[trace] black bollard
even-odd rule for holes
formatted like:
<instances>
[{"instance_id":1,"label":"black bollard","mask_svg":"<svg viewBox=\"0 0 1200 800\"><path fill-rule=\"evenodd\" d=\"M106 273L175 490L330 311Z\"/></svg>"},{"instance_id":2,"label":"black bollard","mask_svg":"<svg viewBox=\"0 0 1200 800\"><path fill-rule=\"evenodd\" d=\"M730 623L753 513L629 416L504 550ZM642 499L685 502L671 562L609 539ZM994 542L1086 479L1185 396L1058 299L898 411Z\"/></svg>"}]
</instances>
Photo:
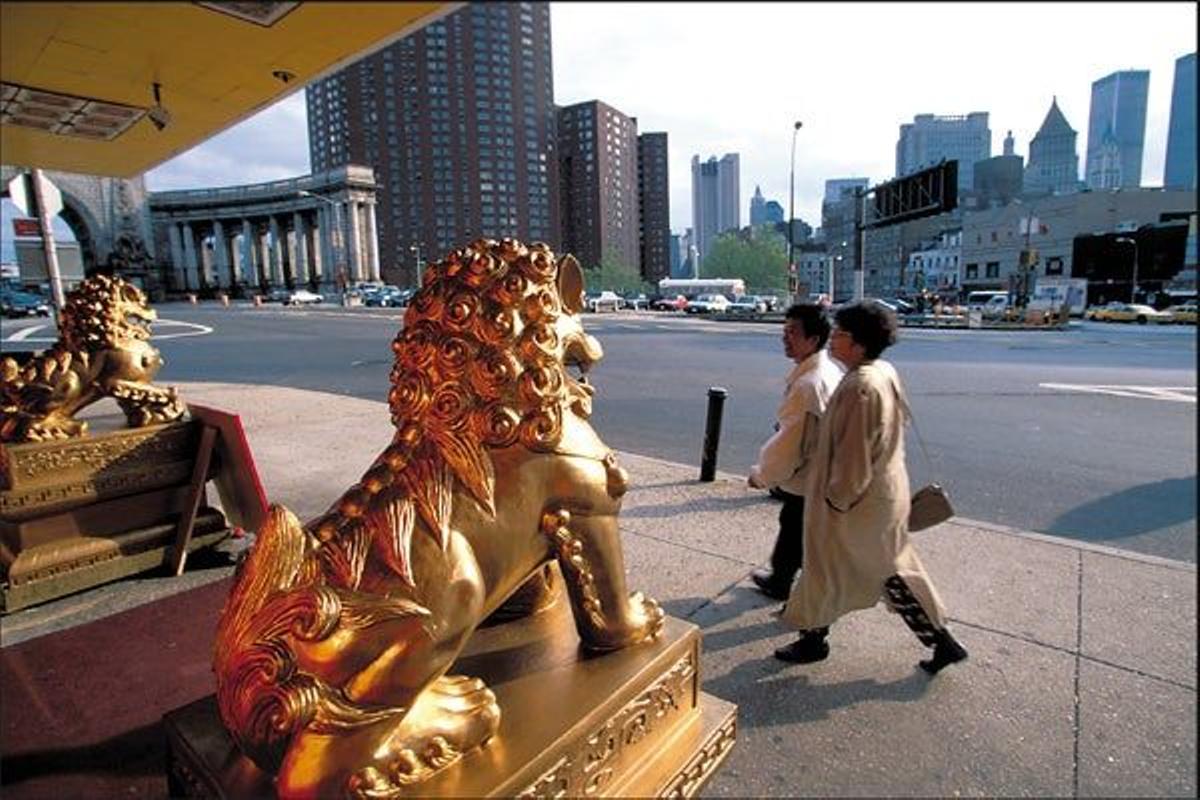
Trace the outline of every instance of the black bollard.
<instances>
[{"instance_id":1,"label":"black bollard","mask_svg":"<svg viewBox=\"0 0 1200 800\"><path fill-rule=\"evenodd\" d=\"M700 482L712 482L715 477L723 408L727 393L723 387L711 387L708 391L708 403L700 478Z\"/></svg>"}]
</instances>

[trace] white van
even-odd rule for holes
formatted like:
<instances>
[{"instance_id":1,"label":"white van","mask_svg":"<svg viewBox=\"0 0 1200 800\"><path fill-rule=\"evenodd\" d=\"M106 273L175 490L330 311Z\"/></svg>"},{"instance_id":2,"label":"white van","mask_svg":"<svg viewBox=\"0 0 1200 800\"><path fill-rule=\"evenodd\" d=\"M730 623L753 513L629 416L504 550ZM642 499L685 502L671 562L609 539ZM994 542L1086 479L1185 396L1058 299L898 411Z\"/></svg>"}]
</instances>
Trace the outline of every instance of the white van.
<instances>
[{"instance_id":1,"label":"white van","mask_svg":"<svg viewBox=\"0 0 1200 800\"><path fill-rule=\"evenodd\" d=\"M968 294L966 303L968 311L982 312L985 316L1002 315L1009 305L1008 295L1007 291L973 291Z\"/></svg>"}]
</instances>

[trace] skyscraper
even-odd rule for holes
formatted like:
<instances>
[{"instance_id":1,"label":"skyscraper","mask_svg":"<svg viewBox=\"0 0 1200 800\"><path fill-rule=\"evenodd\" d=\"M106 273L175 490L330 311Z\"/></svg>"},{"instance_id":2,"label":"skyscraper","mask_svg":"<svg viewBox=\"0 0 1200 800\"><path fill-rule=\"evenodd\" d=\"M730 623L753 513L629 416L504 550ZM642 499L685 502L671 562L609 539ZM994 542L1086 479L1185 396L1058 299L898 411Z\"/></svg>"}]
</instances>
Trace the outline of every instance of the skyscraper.
<instances>
[{"instance_id":1,"label":"skyscraper","mask_svg":"<svg viewBox=\"0 0 1200 800\"><path fill-rule=\"evenodd\" d=\"M738 154L727 154L718 161L715 156L702 164L696 154L692 160L692 203L694 242L701 264L710 250L712 243L721 232L740 229L740 171Z\"/></svg>"},{"instance_id":2,"label":"skyscraper","mask_svg":"<svg viewBox=\"0 0 1200 800\"><path fill-rule=\"evenodd\" d=\"M1196 188L1197 133L1196 126L1197 104L1196 53L1189 53L1177 59L1175 66L1164 173L1164 187Z\"/></svg>"},{"instance_id":3,"label":"skyscraper","mask_svg":"<svg viewBox=\"0 0 1200 800\"><path fill-rule=\"evenodd\" d=\"M763 224L767 222L766 209L766 201L761 192L760 186L756 185L755 192L750 201L750 225L755 226Z\"/></svg>"},{"instance_id":4,"label":"skyscraper","mask_svg":"<svg viewBox=\"0 0 1200 800\"><path fill-rule=\"evenodd\" d=\"M591 100L560 108L558 121L563 229L563 251L573 253L585 268L595 268L606 261L640 272L638 176L638 140L635 120L603 102Z\"/></svg>"},{"instance_id":5,"label":"skyscraper","mask_svg":"<svg viewBox=\"0 0 1200 800\"><path fill-rule=\"evenodd\" d=\"M1086 183L1093 189L1132 187L1140 186L1150 72L1145 70L1117 71L1093 83L1089 118L1086 163Z\"/></svg>"},{"instance_id":6,"label":"skyscraper","mask_svg":"<svg viewBox=\"0 0 1200 800\"><path fill-rule=\"evenodd\" d=\"M373 166L378 182L378 238L383 279L410 286L418 282L417 266L479 236L512 236L559 246L558 160L555 148L556 122L552 84L549 4L544 2L471 4L306 88L311 168L315 172L355 162Z\"/></svg>"},{"instance_id":7,"label":"skyscraper","mask_svg":"<svg viewBox=\"0 0 1200 800\"><path fill-rule=\"evenodd\" d=\"M670 277L672 262L670 255L668 136L664 131L638 135L638 186L641 257L641 271L644 279L654 283L663 278Z\"/></svg>"},{"instance_id":8,"label":"skyscraper","mask_svg":"<svg viewBox=\"0 0 1200 800\"><path fill-rule=\"evenodd\" d=\"M973 187L973 165L991 156L991 137L987 112L973 112L963 116L937 116L930 114L915 115L913 123L902 124L896 148L896 176L901 177L946 160L958 160L958 188L960 193Z\"/></svg>"},{"instance_id":9,"label":"skyscraper","mask_svg":"<svg viewBox=\"0 0 1200 800\"><path fill-rule=\"evenodd\" d=\"M1077 191L1079 184L1076 145L1077 134L1071 127L1060 110L1055 96L1039 130L1029 144L1029 160L1024 172L1024 188L1026 192L1059 194Z\"/></svg>"}]
</instances>

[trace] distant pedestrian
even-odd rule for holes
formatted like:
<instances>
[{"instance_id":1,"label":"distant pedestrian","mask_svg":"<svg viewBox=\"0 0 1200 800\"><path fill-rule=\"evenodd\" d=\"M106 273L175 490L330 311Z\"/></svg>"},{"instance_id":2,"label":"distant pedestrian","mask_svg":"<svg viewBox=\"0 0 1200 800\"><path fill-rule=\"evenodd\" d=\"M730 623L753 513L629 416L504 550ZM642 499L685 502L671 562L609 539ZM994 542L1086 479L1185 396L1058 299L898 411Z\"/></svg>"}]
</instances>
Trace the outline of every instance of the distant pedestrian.
<instances>
[{"instance_id":1,"label":"distant pedestrian","mask_svg":"<svg viewBox=\"0 0 1200 800\"><path fill-rule=\"evenodd\" d=\"M800 631L798 640L775 651L777 659L806 664L824 659L830 650L826 641L829 626L847 612L872 607L882 598L906 623L923 645L933 649L933 657L919 663L930 674L967 657L967 652L948 632L943 604L909 539L907 524L910 507L910 488L905 464L904 431L909 406L896 369L878 356L897 339L897 322L893 313L878 303L861 302L838 309L829 351L847 370L822 419L805 514L805 563L782 614L782 622Z\"/></svg>"},{"instance_id":2,"label":"distant pedestrian","mask_svg":"<svg viewBox=\"0 0 1200 800\"><path fill-rule=\"evenodd\" d=\"M751 467L748 482L753 488L765 488L784 503L779 515L779 529L768 567L752 570L751 579L764 594L778 600L787 599L796 572L802 567L804 540L804 487L816 441L819 419L841 378L841 370L824 351L831 327L827 311L817 304L793 304L785 313L783 343L785 355L795 363L785 382L784 396L777 412L776 432L760 447L758 462Z\"/></svg>"}]
</instances>

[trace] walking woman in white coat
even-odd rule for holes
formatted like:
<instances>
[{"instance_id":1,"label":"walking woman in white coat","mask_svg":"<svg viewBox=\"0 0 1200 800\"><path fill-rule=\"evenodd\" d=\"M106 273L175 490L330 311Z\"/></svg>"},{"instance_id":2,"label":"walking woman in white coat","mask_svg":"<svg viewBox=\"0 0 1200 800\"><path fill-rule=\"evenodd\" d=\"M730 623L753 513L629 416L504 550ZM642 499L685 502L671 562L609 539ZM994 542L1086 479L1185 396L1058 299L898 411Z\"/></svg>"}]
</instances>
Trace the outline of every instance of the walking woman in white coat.
<instances>
[{"instance_id":1,"label":"walking woman in white coat","mask_svg":"<svg viewBox=\"0 0 1200 800\"><path fill-rule=\"evenodd\" d=\"M776 658L795 663L810 663L824 659L830 651L826 638L829 626L847 612L874 606L881 598L902 617L923 645L933 650L933 656L919 665L931 674L967 657L967 652L948 632L943 604L910 541L907 526L911 495L905 463L904 436L907 402L896 369L878 356L897 339L897 324L894 314L882 305L868 301L846 306L836 312L829 353L847 369L822 418L816 454L806 495L804 530L804 566L793 586L781 620L801 633L797 640L775 651Z\"/></svg>"}]
</instances>

